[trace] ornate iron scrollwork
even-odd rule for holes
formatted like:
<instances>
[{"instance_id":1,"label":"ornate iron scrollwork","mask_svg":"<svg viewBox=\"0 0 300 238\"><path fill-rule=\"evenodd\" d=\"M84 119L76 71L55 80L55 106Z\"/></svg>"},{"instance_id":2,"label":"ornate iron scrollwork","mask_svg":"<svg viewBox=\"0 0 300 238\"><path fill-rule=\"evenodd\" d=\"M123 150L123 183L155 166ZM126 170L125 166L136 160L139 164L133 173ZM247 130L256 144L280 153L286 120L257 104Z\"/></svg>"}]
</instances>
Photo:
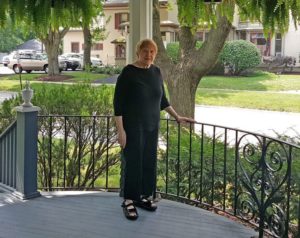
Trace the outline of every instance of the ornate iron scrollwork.
<instances>
[{"instance_id":1,"label":"ornate iron scrollwork","mask_svg":"<svg viewBox=\"0 0 300 238\"><path fill-rule=\"evenodd\" d=\"M273 234L276 237L283 237L286 233L288 227L285 227L286 219L285 209L288 202L284 195L287 189L286 181L290 176L290 159L287 151L283 144L279 141L251 134L244 134L238 141L238 156L237 160L238 164L238 186L239 190L236 204L237 212L243 219L254 221L257 225Z\"/></svg>"}]
</instances>

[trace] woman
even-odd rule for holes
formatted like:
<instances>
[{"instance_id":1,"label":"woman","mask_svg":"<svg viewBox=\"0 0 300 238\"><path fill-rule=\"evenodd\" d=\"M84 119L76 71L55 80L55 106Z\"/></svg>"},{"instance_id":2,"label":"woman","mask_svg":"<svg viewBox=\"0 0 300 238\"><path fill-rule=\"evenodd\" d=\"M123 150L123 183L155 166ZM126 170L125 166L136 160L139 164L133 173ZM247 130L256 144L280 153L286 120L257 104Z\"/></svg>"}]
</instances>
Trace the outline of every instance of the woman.
<instances>
[{"instance_id":1,"label":"woman","mask_svg":"<svg viewBox=\"0 0 300 238\"><path fill-rule=\"evenodd\" d=\"M169 103L166 97L163 84L162 76L159 68L153 64L157 51L157 45L152 39L144 39L137 44L136 48L137 60L132 64L125 66L118 78L115 90L114 103L115 118L118 136L118 141L122 149L123 183L123 191L124 201L122 205L125 216L129 219L134 220L138 218L136 206L143 208L150 211L155 211L157 207L150 198L155 193L156 173L157 147L160 116L160 110L165 110L180 123L185 121L194 122L194 120L189 118L179 116Z\"/></svg>"}]
</instances>

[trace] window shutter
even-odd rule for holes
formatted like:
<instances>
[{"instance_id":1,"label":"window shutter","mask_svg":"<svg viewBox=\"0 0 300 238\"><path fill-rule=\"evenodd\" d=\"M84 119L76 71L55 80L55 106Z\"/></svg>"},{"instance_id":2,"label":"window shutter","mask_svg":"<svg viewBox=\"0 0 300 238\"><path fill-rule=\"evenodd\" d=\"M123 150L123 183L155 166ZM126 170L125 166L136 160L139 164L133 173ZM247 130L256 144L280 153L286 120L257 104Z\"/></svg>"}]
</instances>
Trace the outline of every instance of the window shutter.
<instances>
[{"instance_id":1,"label":"window shutter","mask_svg":"<svg viewBox=\"0 0 300 238\"><path fill-rule=\"evenodd\" d=\"M120 13L116 13L115 16L115 29L119 29L119 27L121 19L121 14Z\"/></svg>"}]
</instances>

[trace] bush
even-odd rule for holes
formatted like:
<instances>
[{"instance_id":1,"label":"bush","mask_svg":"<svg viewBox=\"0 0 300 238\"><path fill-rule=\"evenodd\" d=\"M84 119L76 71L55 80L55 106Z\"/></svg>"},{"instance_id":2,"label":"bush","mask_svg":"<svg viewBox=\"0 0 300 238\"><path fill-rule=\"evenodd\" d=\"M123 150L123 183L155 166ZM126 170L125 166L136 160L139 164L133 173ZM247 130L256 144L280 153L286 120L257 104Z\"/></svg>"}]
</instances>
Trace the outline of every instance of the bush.
<instances>
[{"instance_id":1,"label":"bush","mask_svg":"<svg viewBox=\"0 0 300 238\"><path fill-rule=\"evenodd\" d=\"M72 188L78 187L87 188L103 186L106 170L112 168L119 163L119 150L116 146L116 130L113 122L113 118L99 117L93 117L90 115L112 115L113 108L112 104L114 88L106 85L95 87L89 84L80 84L68 86L64 85L32 84L34 91L33 104L41 108L40 115L57 115L50 118L49 116L39 117L38 152L38 184L39 188L65 187ZM2 128L1 119L1 115L6 120L15 118L15 112L11 109L20 104L20 94L17 98L6 100L0 109L0 123ZM77 114L83 116L78 118Z\"/></svg>"},{"instance_id":2,"label":"bush","mask_svg":"<svg viewBox=\"0 0 300 238\"><path fill-rule=\"evenodd\" d=\"M111 75L120 74L123 68L123 67L118 66L114 66L109 65L102 67L98 67L92 68L92 70L91 71L96 73L105 74Z\"/></svg>"},{"instance_id":3,"label":"bush","mask_svg":"<svg viewBox=\"0 0 300 238\"><path fill-rule=\"evenodd\" d=\"M235 40L237 41L232 41L226 42L222 51L220 54L219 58L222 63L229 68L230 73L234 75L239 75L242 71L258 66L261 62L261 56L260 52L254 44L250 42L242 40Z\"/></svg>"}]
</instances>

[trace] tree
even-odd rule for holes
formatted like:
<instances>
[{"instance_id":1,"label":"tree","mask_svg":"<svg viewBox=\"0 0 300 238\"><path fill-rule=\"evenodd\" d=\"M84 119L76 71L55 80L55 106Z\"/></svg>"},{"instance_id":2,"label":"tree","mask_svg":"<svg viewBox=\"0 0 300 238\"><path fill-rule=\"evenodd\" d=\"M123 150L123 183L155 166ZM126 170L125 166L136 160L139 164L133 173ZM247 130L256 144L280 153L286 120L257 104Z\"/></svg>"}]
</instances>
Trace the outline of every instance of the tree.
<instances>
[{"instance_id":1,"label":"tree","mask_svg":"<svg viewBox=\"0 0 300 238\"><path fill-rule=\"evenodd\" d=\"M167 56L166 51L161 38L160 27L159 4L159 0L153 0L153 37L158 46L158 54L155 62L160 66L168 88L171 103L180 114L192 117L194 117L195 99L196 91L201 79L215 64L231 29L235 6L239 7L240 16L254 20L258 20L263 24L265 33L269 32L274 33L276 29L284 33L288 28L290 15L289 13L290 9L295 22L298 20L300 7L295 0L281 1L283 0L259 0L255 1L239 0L223 0L221 4L205 4L203 0L177 0L178 14L178 19L180 23L179 38L179 42L180 52L178 57L178 61L174 62ZM210 27L209 37L203 42L202 48L196 49L195 31L199 28L203 28Z\"/></svg>"},{"instance_id":2,"label":"tree","mask_svg":"<svg viewBox=\"0 0 300 238\"><path fill-rule=\"evenodd\" d=\"M101 26L102 25L98 20L96 15L98 11L95 11L95 20L91 25L83 26L84 44L84 51L83 64L84 68L88 68L85 66L90 66L91 64L90 55L91 57L91 49L94 41L98 41L103 40L107 38L107 35L105 27ZM106 24L110 21L110 17L106 22ZM92 31L91 29L92 26Z\"/></svg>"},{"instance_id":3,"label":"tree","mask_svg":"<svg viewBox=\"0 0 300 238\"><path fill-rule=\"evenodd\" d=\"M42 41L44 45L48 56L49 66L49 75L51 76L59 74L58 59L59 49L59 45L62 39L69 29L71 27L84 26L89 26L95 16L95 9L101 10L100 6L103 2L99 0L88 0L84 1L70 0L62 0L64 1L56 0L42 0L38 1L24 0L16 1L10 0L1 1L0 12L0 26L4 26L7 21L9 15L15 24L25 23L29 29L32 29Z\"/></svg>"},{"instance_id":4,"label":"tree","mask_svg":"<svg viewBox=\"0 0 300 238\"><path fill-rule=\"evenodd\" d=\"M21 44L30 39L32 39L36 36L31 32L23 32L21 27L15 28L10 19L8 19L6 25L2 28L0 28L0 52L7 52L7 53L13 50L17 45Z\"/></svg>"}]
</instances>

